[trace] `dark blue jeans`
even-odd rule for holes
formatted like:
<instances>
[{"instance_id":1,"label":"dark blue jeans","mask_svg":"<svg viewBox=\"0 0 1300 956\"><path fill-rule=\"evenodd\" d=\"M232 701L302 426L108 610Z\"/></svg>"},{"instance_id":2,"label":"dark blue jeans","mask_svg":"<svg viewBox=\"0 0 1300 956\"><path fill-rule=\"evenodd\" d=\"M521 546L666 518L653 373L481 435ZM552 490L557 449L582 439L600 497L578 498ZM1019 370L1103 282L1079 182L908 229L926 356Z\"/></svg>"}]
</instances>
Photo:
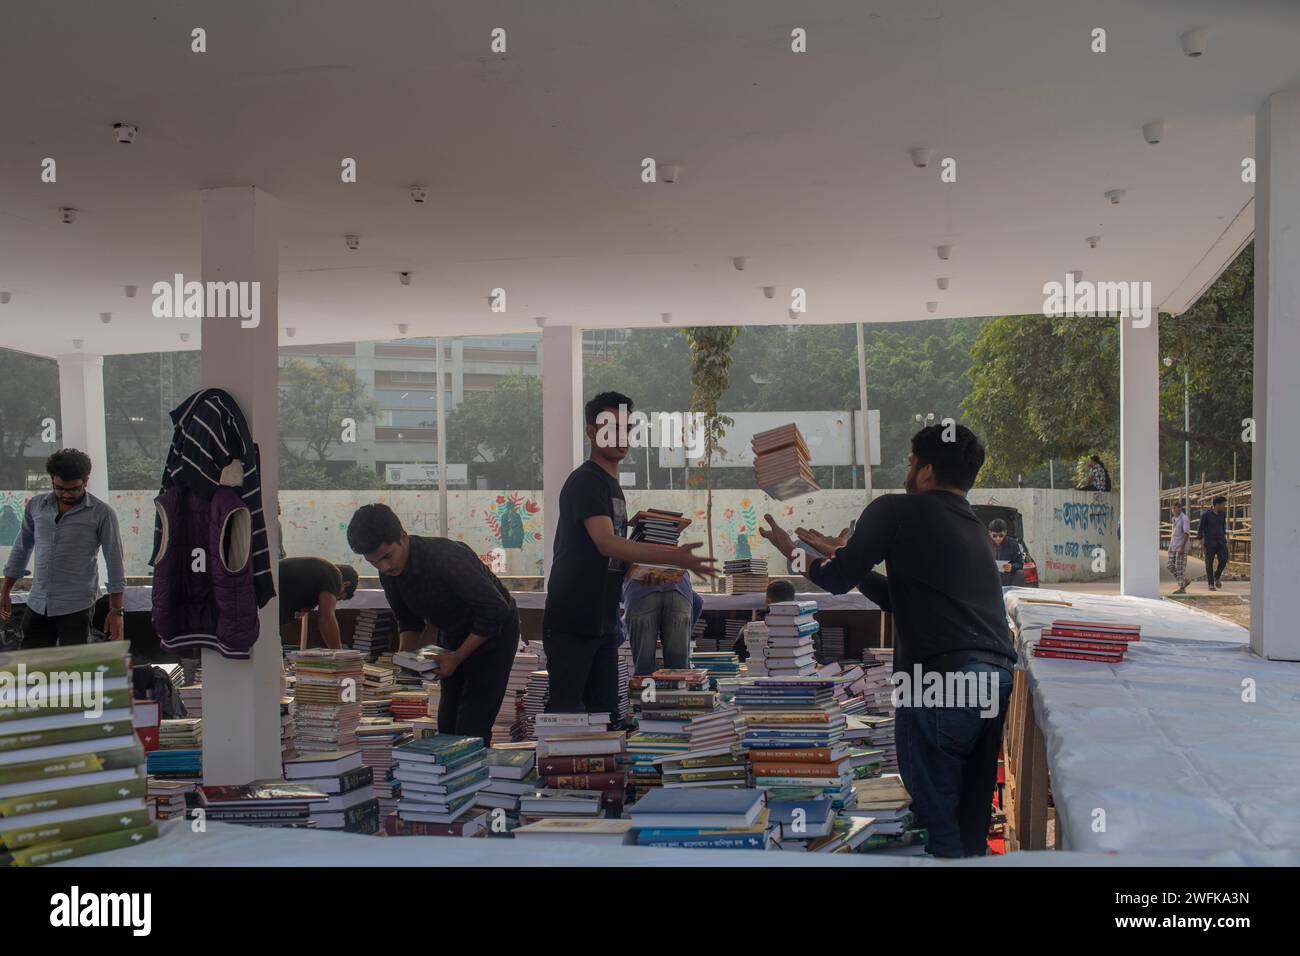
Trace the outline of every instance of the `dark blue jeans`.
<instances>
[{"instance_id":1,"label":"dark blue jeans","mask_svg":"<svg viewBox=\"0 0 1300 956\"><path fill-rule=\"evenodd\" d=\"M977 674L980 681L997 681L987 709L996 711L986 717L977 702L954 700L953 688L945 681L944 706L900 706L896 711L896 740L902 781L911 795L916 824L929 832L928 852L937 857L983 856L986 851L1003 724L1012 688L1011 670L982 662L971 662L958 669L958 673ZM954 706L964 702L973 706Z\"/></svg>"},{"instance_id":2,"label":"dark blue jeans","mask_svg":"<svg viewBox=\"0 0 1300 956\"><path fill-rule=\"evenodd\" d=\"M1218 583L1224 570L1228 564L1230 555L1228 545L1226 541L1205 544L1205 559L1208 581Z\"/></svg>"}]
</instances>

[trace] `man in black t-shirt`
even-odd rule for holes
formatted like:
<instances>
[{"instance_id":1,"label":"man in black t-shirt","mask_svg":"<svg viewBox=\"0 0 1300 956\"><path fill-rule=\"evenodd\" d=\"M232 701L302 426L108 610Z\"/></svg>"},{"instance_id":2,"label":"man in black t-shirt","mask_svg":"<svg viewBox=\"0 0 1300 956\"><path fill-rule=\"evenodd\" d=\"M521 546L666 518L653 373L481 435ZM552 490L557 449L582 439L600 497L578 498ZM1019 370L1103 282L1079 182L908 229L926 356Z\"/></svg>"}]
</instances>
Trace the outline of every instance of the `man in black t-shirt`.
<instances>
[{"instance_id":1,"label":"man in black t-shirt","mask_svg":"<svg viewBox=\"0 0 1300 956\"><path fill-rule=\"evenodd\" d=\"M712 577L713 561L692 554L700 542L676 547L629 541L626 537L627 512L623 493L617 478L619 464L628 452L626 421L634 403L626 396L613 391L599 394L585 404L585 432L591 444L591 458L570 474L561 490L552 565L548 581L543 631L550 691L547 710L560 713L615 713L618 700L617 656L619 607L625 570L632 563L669 565ZM625 427L601 427L609 423Z\"/></svg>"},{"instance_id":2,"label":"man in black t-shirt","mask_svg":"<svg viewBox=\"0 0 1300 956\"><path fill-rule=\"evenodd\" d=\"M895 620L896 739L901 775L911 796L918 824L929 831L929 852L944 858L985 854L1000 743L1015 661L997 566L990 558L989 536L965 497L984 461L984 450L975 435L963 426L933 425L914 435L905 495L882 495L867 505L848 540L828 538L801 528L798 537L815 542L831 558L807 561L807 577L832 593L844 593L855 586ZM788 559L800 545L768 515L769 528L760 532ZM872 570L884 560L888 577Z\"/></svg>"},{"instance_id":3,"label":"man in black t-shirt","mask_svg":"<svg viewBox=\"0 0 1300 956\"><path fill-rule=\"evenodd\" d=\"M282 559L279 564L279 602L281 627L319 607L318 626L326 647L337 649L341 647L341 640L335 612L337 601L350 599L355 593L359 579L357 572L350 565L335 565L322 558L305 556Z\"/></svg>"},{"instance_id":4,"label":"man in black t-shirt","mask_svg":"<svg viewBox=\"0 0 1300 956\"><path fill-rule=\"evenodd\" d=\"M502 704L519 641L519 612L508 590L466 543L441 537L408 535L393 511L381 503L358 508L347 529L348 545L377 568L386 598L399 623L401 651L418 651L427 624L433 624L439 631L438 644L448 651L438 656L436 674L442 686L437 717L439 733L483 738L490 746L492 728Z\"/></svg>"}]
</instances>

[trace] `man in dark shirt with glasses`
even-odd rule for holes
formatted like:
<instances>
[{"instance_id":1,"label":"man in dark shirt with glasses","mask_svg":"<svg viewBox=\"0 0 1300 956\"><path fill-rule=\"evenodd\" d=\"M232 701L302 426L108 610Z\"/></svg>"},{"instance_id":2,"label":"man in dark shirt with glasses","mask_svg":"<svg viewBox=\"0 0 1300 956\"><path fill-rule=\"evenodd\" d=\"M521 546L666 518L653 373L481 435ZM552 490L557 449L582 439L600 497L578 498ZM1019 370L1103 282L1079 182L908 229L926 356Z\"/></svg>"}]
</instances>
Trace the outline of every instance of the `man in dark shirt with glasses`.
<instances>
[{"instance_id":1,"label":"man in dark shirt with glasses","mask_svg":"<svg viewBox=\"0 0 1300 956\"><path fill-rule=\"evenodd\" d=\"M421 646L422 635L429 622L440 630L439 646L448 650L437 659L437 673L442 686L437 720L439 732L461 736L481 737L490 745L492 726L501 707L519 640L519 612L507 589L467 544L440 537L407 535L394 511L381 503L359 507L346 530L349 546L377 568L386 598L399 623L401 651L415 651Z\"/></svg>"}]
</instances>

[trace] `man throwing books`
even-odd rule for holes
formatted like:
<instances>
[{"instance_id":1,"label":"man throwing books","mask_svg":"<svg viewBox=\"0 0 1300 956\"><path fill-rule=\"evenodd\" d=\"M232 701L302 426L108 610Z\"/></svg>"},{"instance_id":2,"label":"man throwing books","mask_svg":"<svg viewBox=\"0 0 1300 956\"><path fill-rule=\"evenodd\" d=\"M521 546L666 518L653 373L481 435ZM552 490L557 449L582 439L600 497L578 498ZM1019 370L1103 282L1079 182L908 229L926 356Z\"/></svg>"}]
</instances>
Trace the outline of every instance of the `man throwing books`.
<instances>
[{"instance_id":1,"label":"man throwing books","mask_svg":"<svg viewBox=\"0 0 1300 956\"><path fill-rule=\"evenodd\" d=\"M989 558L989 535L965 498L985 459L984 449L974 434L964 426L933 425L913 435L905 495L881 495L867 506L846 542L798 529L800 539L814 541L832 557L807 561L806 577L832 593L843 593L855 587L895 618L896 736L901 773L920 826L929 831L929 853L943 857L979 856L985 853L1003 721L1010 694L1015 655L1010 638L997 566ZM789 559L800 545L768 515L761 534ZM888 577L872 570L883 560ZM940 694L929 693L937 681Z\"/></svg>"},{"instance_id":2,"label":"man throwing books","mask_svg":"<svg viewBox=\"0 0 1300 956\"><path fill-rule=\"evenodd\" d=\"M427 622L440 630L439 644L449 652L438 656L436 673L442 684L438 715L438 732L463 737L480 737L490 745L492 726L502 704L519 639L519 612L508 590L466 544L444 538L407 535L394 512L383 503L359 507L346 530L349 546L378 569L385 596L399 623L401 651L418 650Z\"/></svg>"}]
</instances>

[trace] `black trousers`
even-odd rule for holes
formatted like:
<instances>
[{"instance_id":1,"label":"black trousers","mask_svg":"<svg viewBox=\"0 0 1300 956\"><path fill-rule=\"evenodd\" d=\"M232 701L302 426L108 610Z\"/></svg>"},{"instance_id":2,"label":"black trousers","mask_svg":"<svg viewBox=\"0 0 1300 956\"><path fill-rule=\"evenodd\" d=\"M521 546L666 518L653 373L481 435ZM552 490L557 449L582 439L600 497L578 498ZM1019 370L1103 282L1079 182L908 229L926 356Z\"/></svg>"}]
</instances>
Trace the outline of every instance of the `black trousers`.
<instances>
[{"instance_id":1,"label":"black trousers","mask_svg":"<svg viewBox=\"0 0 1300 956\"><path fill-rule=\"evenodd\" d=\"M1217 583L1228 564L1229 558L1229 549L1226 541L1215 544L1208 544L1205 547L1207 579ZM1217 570L1214 568L1217 562Z\"/></svg>"},{"instance_id":2,"label":"black trousers","mask_svg":"<svg viewBox=\"0 0 1300 956\"><path fill-rule=\"evenodd\" d=\"M84 610L60 615L48 616L36 613L27 605L22 622L23 638L21 648L25 650L48 647L86 644L89 638L93 606Z\"/></svg>"},{"instance_id":3,"label":"black trousers","mask_svg":"<svg viewBox=\"0 0 1300 956\"><path fill-rule=\"evenodd\" d=\"M544 631L543 641L549 678L549 698L546 711L556 713L608 713L613 721L618 708L618 643L615 635L592 637L554 631Z\"/></svg>"},{"instance_id":4,"label":"black trousers","mask_svg":"<svg viewBox=\"0 0 1300 956\"><path fill-rule=\"evenodd\" d=\"M481 738L490 746L493 725L501 708L519 641L519 620L517 610L512 613L499 635L465 660L449 678L442 680L437 720L439 733Z\"/></svg>"}]
</instances>

